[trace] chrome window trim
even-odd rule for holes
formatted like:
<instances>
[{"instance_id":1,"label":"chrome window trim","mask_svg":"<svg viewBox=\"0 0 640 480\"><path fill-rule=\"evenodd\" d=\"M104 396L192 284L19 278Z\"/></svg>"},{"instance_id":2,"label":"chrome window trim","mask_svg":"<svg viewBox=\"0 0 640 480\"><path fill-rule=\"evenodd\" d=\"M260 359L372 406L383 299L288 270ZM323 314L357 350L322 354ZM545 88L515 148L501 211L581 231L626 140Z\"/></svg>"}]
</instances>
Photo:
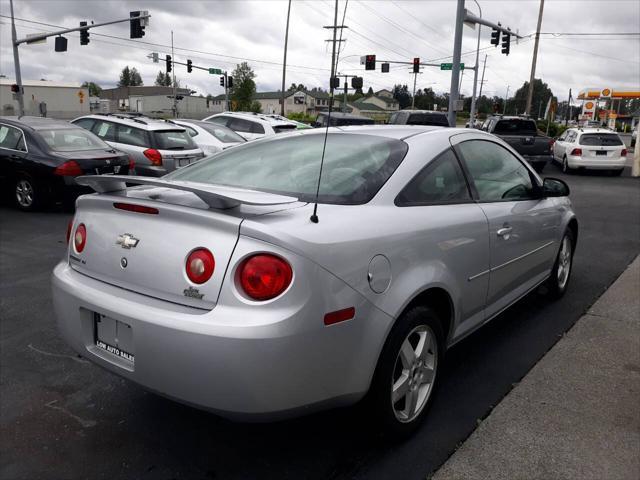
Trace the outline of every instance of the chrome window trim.
<instances>
[{"instance_id":1,"label":"chrome window trim","mask_svg":"<svg viewBox=\"0 0 640 480\"><path fill-rule=\"evenodd\" d=\"M0 146L1 149L23 153L29 153L28 145L27 144L26 140L26 136L23 129L17 126L12 125L3 123L0 123L0 126L5 126L9 128L14 128L20 131L22 135L23 141L25 146L25 150L19 150L3 147Z\"/></svg>"}]
</instances>

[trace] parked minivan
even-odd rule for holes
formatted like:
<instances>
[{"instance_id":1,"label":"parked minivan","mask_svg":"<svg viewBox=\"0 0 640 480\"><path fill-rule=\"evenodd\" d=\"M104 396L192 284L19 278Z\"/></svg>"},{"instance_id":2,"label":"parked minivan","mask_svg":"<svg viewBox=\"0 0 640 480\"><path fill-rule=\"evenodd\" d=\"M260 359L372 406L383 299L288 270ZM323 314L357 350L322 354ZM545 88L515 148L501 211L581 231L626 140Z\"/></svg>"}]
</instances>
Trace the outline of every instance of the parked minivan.
<instances>
[{"instance_id":1,"label":"parked minivan","mask_svg":"<svg viewBox=\"0 0 640 480\"><path fill-rule=\"evenodd\" d=\"M135 162L135 173L139 175L159 177L178 168L194 162L204 157L204 153L196 144L185 127L172 123L140 116L121 114L96 114L77 118L71 122L91 131L112 147L129 154Z\"/></svg>"}]
</instances>

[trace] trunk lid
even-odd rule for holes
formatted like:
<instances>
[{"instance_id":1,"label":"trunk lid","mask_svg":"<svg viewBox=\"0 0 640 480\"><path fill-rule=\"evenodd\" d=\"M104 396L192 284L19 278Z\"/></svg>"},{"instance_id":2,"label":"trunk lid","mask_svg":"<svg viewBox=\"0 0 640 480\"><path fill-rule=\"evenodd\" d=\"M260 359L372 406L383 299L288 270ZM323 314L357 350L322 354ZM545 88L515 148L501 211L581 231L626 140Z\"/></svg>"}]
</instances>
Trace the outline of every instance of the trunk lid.
<instances>
[{"instance_id":1,"label":"trunk lid","mask_svg":"<svg viewBox=\"0 0 640 480\"><path fill-rule=\"evenodd\" d=\"M62 152L56 152L56 154L64 162L74 160L86 174L127 174L129 166L129 158L126 154L112 150L90 150L88 151Z\"/></svg>"}]
</instances>

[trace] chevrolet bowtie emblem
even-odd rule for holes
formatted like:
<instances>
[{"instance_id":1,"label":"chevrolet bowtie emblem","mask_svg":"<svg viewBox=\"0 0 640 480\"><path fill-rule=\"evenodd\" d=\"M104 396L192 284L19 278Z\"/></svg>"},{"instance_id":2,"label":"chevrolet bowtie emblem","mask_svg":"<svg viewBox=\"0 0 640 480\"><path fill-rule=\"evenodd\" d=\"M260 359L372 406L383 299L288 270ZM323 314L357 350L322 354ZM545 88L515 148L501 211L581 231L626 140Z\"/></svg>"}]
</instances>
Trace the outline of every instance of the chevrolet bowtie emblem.
<instances>
[{"instance_id":1,"label":"chevrolet bowtie emblem","mask_svg":"<svg viewBox=\"0 0 640 480\"><path fill-rule=\"evenodd\" d=\"M139 239L135 238L131 234L125 233L126 234L119 235L117 239L116 244L120 245L122 248L127 249L135 248L139 242Z\"/></svg>"}]
</instances>

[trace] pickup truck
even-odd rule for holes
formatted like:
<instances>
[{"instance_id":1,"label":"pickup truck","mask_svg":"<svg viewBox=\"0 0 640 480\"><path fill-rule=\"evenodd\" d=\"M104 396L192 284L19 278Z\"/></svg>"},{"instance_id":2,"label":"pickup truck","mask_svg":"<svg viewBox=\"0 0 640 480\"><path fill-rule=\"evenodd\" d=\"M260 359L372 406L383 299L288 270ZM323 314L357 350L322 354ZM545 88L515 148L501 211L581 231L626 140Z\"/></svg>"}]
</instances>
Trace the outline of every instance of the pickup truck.
<instances>
[{"instance_id":1,"label":"pickup truck","mask_svg":"<svg viewBox=\"0 0 640 480\"><path fill-rule=\"evenodd\" d=\"M536 123L533 119L510 116L494 116L488 118L483 125L482 129L501 138L511 145L516 151L526 159L537 172L541 172L545 166L551 159L551 149L552 139L538 131Z\"/></svg>"}]
</instances>

